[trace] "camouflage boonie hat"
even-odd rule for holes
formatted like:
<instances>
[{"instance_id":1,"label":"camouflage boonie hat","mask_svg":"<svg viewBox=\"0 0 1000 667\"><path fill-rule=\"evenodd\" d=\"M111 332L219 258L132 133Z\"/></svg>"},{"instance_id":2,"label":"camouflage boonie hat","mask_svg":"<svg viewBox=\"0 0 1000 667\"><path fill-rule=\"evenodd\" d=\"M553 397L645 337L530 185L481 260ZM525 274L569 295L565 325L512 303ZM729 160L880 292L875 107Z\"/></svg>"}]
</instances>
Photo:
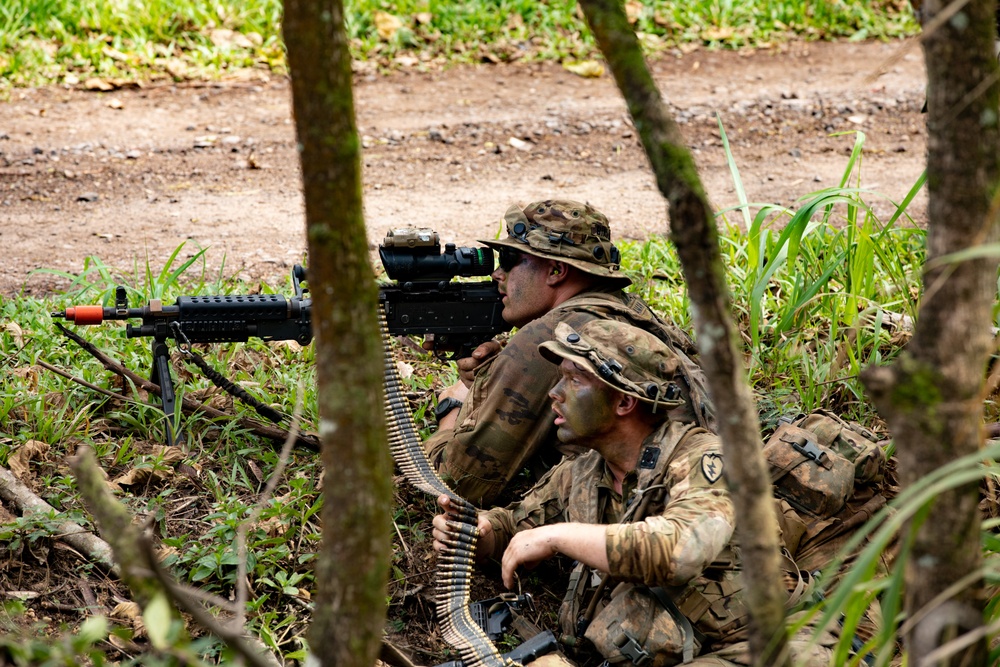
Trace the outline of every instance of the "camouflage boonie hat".
<instances>
[{"instance_id":1,"label":"camouflage boonie hat","mask_svg":"<svg viewBox=\"0 0 1000 667\"><path fill-rule=\"evenodd\" d=\"M570 360L592 373L613 389L633 396L654 407L675 408L684 404L681 388L672 381L679 368L679 360L668 346L649 332L624 322L598 319L587 323L578 332L564 322L557 324L553 340L539 344L539 353L552 363L560 363L562 359Z\"/></svg>"},{"instance_id":2,"label":"camouflage boonie hat","mask_svg":"<svg viewBox=\"0 0 1000 667\"><path fill-rule=\"evenodd\" d=\"M506 247L535 256L562 261L584 272L621 283L620 287L627 287L632 281L620 271L620 252L611 242L610 224L606 216L588 204L565 200L545 200L531 203L522 210L516 205L510 206L504 217L508 237L500 240L480 240L479 242L495 249Z\"/></svg>"}]
</instances>

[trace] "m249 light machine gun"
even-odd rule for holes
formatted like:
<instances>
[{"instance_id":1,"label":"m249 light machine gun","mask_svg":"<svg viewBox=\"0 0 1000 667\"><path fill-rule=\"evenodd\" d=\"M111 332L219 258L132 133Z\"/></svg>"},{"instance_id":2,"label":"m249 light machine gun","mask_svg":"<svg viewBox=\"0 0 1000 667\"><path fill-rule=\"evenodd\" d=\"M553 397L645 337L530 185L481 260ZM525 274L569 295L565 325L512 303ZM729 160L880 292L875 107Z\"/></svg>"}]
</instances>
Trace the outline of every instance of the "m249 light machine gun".
<instances>
[{"instance_id":1,"label":"m249 light machine gun","mask_svg":"<svg viewBox=\"0 0 1000 667\"><path fill-rule=\"evenodd\" d=\"M190 346L195 343L244 342L253 337L268 341L293 340L304 346L312 341L311 308L305 268L297 264L292 271L293 297L273 294L182 296L171 306L156 299L139 308L129 307L124 286L115 289L115 306L73 306L52 315L80 325L95 325L110 320L141 320L140 324L127 323L126 338L151 337L152 364L151 381L160 386L163 409L166 414L166 443L176 444L171 424L177 402L170 373L168 340L174 340L181 351L218 385L255 408L260 414L278 423L286 416L255 399L209 366ZM488 248L468 248L447 244L442 252L438 235L434 230L409 228L390 231L378 250L387 275L394 283L380 284L379 298L391 335L434 335L435 347L456 350L456 355L466 355L477 345L511 328L502 318L502 297L492 281L456 282L451 278L489 275L493 270L493 252Z\"/></svg>"}]
</instances>

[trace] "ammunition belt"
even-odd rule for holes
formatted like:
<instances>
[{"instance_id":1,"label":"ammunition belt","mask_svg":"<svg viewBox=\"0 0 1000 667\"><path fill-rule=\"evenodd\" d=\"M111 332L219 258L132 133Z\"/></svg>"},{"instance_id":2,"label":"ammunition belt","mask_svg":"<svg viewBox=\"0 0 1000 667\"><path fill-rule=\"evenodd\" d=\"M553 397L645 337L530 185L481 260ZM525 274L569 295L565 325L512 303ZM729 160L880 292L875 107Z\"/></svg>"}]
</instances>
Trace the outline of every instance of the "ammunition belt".
<instances>
[{"instance_id":1,"label":"ammunition belt","mask_svg":"<svg viewBox=\"0 0 1000 667\"><path fill-rule=\"evenodd\" d=\"M396 463L409 482L419 489L435 497L446 494L455 512L447 523L448 534L444 542L447 548L438 555L436 581L436 609L444 640L459 652L465 667L510 667L519 664L503 658L485 633L472 617L470 610L470 589L478 531L478 520L476 508L449 488L433 468L422 447L389 345L389 334L384 310L379 310L380 325L384 347L384 373L385 411L390 449Z\"/></svg>"}]
</instances>

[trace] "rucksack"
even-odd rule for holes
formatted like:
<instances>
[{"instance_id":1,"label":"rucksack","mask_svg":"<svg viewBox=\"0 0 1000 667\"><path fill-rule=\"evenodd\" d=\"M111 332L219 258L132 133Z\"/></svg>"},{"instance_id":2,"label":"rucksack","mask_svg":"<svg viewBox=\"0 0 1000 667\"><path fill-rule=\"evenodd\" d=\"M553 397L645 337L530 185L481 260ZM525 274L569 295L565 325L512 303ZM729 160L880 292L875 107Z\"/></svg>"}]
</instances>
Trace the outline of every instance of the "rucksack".
<instances>
[{"instance_id":1,"label":"rucksack","mask_svg":"<svg viewBox=\"0 0 1000 667\"><path fill-rule=\"evenodd\" d=\"M810 573L825 566L855 529L884 507L894 492L894 486L887 478L888 461L873 432L856 423L844 420L828 410L819 410L792 419L782 418L778 427L766 442L763 450L771 472L785 546L801 569Z\"/></svg>"}]
</instances>

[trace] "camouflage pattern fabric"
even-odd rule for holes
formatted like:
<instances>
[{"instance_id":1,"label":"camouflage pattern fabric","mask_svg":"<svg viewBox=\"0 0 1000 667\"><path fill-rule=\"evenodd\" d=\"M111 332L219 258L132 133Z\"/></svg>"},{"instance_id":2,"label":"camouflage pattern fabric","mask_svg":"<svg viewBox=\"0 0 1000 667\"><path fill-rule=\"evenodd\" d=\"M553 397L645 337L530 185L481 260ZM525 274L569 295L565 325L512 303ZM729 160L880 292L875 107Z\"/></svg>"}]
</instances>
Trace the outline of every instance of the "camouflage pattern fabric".
<instances>
[{"instance_id":1,"label":"camouflage pattern fabric","mask_svg":"<svg viewBox=\"0 0 1000 667\"><path fill-rule=\"evenodd\" d=\"M495 249L505 247L536 256L563 261L584 272L608 279L620 288L630 285L631 280L620 271L620 252L611 242L611 229L607 217L589 204L565 200L536 201L521 209L514 204L509 208L504 217L508 237L500 240L487 239L478 241Z\"/></svg>"},{"instance_id":2,"label":"camouflage pattern fabric","mask_svg":"<svg viewBox=\"0 0 1000 667\"><path fill-rule=\"evenodd\" d=\"M837 636L828 630L821 631L814 639L815 630L807 624L788 639L788 647L795 667L831 667L834 663L834 648L837 642ZM686 667L742 667L752 665L748 641L740 641L697 657L693 661L686 663ZM791 615L788 621L789 625L799 622L803 612Z\"/></svg>"},{"instance_id":3,"label":"camouflage pattern fabric","mask_svg":"<svg viewBox=\"0 0 1000 667\"><path fill-rule=\"evenodd\" d=\"M832 647L836 644L836 637L828 631L821 634L817 641L813 642L812 638L813 630L806 626L791 637L788 644L792 657L792 663L798 667L829 667L833 664L834 652ZM692 661L685 663L687 667L743 667L751 664L748 642L743 641L706 654L695 657ZM538 667L577 667L575 663L561 653L550 653L536 659L532 664Z\"/></svg>"},{"instance_id":4,"label":"camouflage pattern fabric","mask_svg":"<svg viewBox=\"0 0 1000 667\"><path fill-rule=\"evenodd\" d=\"M680 363L676 354L651 334L641 329L610 320L596 320L588 323L578 332L563 321L556 326L553 340L542 343L539 348L540 354L554 364L561 364L565 358L586 370L611 389L626 393L651 406L654 414L682 406L684 402L679 385L674 382Z\"/></svg>"},{"instance_id":5,"label":"camouflage pattern fabric","mask_svg":"<svg viewBox=\"0 0 1000 667\"><path fill-rule=\"evenodd\" d=\"M722 477L724 468L719 437L688 424L667 421L644 441L639 468L625 476L621 496L614 491L612 475L601 455L593 451L559 463L519 502L484 513L495 533L493 557L499 558L515 533L550 523L571 522L606 524L607 548L610 573L616 580L670 588L678 599L704 600L713 585L734 579L740 563L728 547L735 525L734 509ZM656 494L644 520L620 524L628 506L638 501L638 491L660 477L663 485L645 492ZM705 607L699 616L690 619L697 629L718 635L718 619L708 619L717 609ZM666 626L674 621L664 613L655 619L649 633L662 637L677 636L677 629ZM721 607L742 608L738 600L731 596L719 601ZM723 617L741 629L746 621L729 614ZM725 637L711 637L724 643Z\"/></svg>"},{"instance_id":6,"label":"camouflage pattern fabric","mask_svg":"<svg viewBox=\"0 0 1000 667\"><path fill-rule=\"evenodd\" d=\"M667 325L640 299L616 289L585 291L519 329L499 354L478 369L468 396L458 414L455 428L438 431L423 444L435 468L457 493L477 505L489 505L518 473L539 455L558 460L562 448L558 442L548 391L559 381L558 367L542 358L537 347L542 343L552 340L556 326L563 322L576 329L597 318L623 321L647 330L672 345L685 365L683 375L700 370L677 346L693 346L688 338L672 324ZM691 422L694 418L693 409L685 406L669 413L672 419ZM699 404L704 411L707 398L701 398ZM682 389L687 392L688 383L682 382Z\"/></svg>"}]
</instances>

